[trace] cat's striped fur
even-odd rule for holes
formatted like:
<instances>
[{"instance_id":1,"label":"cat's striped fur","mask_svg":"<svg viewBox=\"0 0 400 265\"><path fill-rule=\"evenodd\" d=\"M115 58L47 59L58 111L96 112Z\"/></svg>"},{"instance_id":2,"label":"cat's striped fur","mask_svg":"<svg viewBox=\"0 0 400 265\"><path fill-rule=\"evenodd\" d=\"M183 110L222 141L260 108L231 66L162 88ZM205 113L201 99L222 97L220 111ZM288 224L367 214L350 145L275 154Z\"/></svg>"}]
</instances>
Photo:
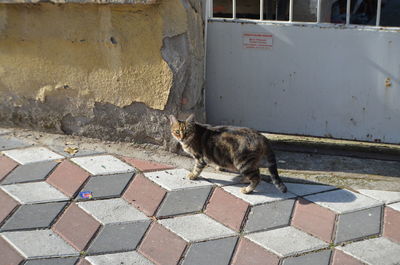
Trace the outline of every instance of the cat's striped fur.
<instances>
[{"instance_id":1,"label":"cat's striped fur","mask_svg":"<svg viewBox=\"0 0 400 265\"><path fill-rule=\"evenodd\" d=\"M195 160L195 164L193 170L187 177L191 179L196 179L200 174L206 165L210 163L231 171L238 171L250 184L242 189L242 193L249 193L253 191L259 183L261 179L259 167L268 167L271 175L272 182L282 193L288 190L281 180L278 174L275 156L267 139L256 131L248 128L243 128L227 126L212 126L204 124L195 123L193 120L194 116L192 114L186 121L179 121L171 114L170 118L171 132L174 138L180 142L184 151L190 154Z\"/></svg>"}]
</instances>

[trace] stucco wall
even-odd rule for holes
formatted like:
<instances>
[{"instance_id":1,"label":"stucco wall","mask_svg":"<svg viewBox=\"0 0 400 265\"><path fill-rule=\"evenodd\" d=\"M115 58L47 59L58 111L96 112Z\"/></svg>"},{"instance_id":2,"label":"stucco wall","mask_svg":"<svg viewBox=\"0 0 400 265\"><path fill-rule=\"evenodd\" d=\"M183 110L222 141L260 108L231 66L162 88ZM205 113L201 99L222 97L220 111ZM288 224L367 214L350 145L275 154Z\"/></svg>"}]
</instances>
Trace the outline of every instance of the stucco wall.
<instances>
[{"instance_id":1,"label":"stucco wall","mask_svg":"<svg viewBox=\"0 0 400 265\"><path fill-rule=\"evenodd\" d=\"M155 4L113 5L83 4L4 4L0 6L0 123L94 137L106 139L154 143L168 146L169 136L166 115L172 113L184 116L190 112L195 112L200 120L204 117L202 93L204 80L203 76L203 26L201 1L177 0L159 0Z\"/></svg>"}]
</instances>

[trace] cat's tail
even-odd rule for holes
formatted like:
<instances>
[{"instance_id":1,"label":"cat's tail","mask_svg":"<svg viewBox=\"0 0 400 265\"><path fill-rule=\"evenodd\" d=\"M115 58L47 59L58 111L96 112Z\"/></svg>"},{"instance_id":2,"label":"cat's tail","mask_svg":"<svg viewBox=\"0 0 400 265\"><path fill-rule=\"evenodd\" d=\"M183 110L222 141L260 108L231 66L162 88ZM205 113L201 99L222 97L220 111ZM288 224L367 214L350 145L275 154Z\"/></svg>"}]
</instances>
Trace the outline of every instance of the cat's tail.
<instances>
[{"instance_id":1,"label":"cat's tail","mask_svg":"<svg viewBox=\"0 0 400 265\"><path fill-rule=\"evenodd\" d=\"M278 173L277 166L276 158L274 153L268 140L268 139L265 138L265 147L266 145L265 154L264 153L267 166L271 175L271 179L276 188L283 193L287 193L287 188L283 182L282 181Z\"/></svg>"}]
</instances>

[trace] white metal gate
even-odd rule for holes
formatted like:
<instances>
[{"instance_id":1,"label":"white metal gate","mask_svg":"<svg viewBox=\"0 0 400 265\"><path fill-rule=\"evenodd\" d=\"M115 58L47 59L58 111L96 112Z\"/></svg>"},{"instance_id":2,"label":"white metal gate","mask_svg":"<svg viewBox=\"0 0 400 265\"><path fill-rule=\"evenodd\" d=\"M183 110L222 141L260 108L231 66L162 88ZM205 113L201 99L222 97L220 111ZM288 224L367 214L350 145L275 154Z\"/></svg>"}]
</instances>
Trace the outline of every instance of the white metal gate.
<instances>
[{"instance_id":1,"label":"white metal gate","mask_svg":"<svg viewBox=\"0 0 400 265\"><path fill-rule=\"evenodd\" d=\"M343 24L323 23L324 16L322 6L327 2L323 0L315 0L316 22L293 22L293 0L289 0L289 18L286 22L265 20L264 1L260 0L260 13L258 19L236 18L236 0L233 0L232 18L217 18L212 16L213 2L208 1L207 46L207 74L206 105L208 122L214 124L227 124L251 127L262 131L303 135L322 136L346 139L400 143L400 27L381 27L381 0L376 0L378 4L374 25L352 25L350 20L351 16L350 0L347 0L346 12Z\"/></svg>"}]
</instances>

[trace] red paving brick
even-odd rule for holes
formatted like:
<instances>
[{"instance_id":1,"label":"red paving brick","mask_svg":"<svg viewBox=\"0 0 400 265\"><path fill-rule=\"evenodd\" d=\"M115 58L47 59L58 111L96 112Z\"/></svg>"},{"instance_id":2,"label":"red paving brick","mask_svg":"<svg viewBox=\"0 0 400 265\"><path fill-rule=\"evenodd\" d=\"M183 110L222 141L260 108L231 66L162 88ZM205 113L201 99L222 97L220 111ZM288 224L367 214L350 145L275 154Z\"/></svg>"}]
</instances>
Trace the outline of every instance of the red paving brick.
<instances>
[{"instance_id":1,"label":"red paving brick","mask_svg":"<svg viewBox=\"0 0 400 265\"><path fill-rule=\"evenodd\" d=\"M216 188L214 191L206 208L205 213L216 220L233 229L239 232L242 224L246 214L249 204L242 200L227 192L220 188Z\"/></svg>"},{"instance_id":2,"label":"red paving brick","mask_svg":"<svg viewBox=\"0 0 400 265\"><path fill-rule=\"evenodd\" d=\"M124 161L143 172L147 172L172 169L176 167L174 167L170 165L162 164L145 160L138 159L126 157L122 157Z\"/></svg>"},{"instance_id":3,"label":"red paving brick","mask_svg":"<svg viewBox=\"0 0 400 265\"><path fill-rule=\"evenodd\" d=\"M296 203L292 219L292 224L293 226L313 235L327 242L332 242L333 234L335 226L335 220L336 216L335 213L329 210L311 202L303 199L299 199Z\"/></svg>"},{"instance_id":4,"label":"red paving brick","mask_svg":"<svg viewBox=\"0 0 400 265\"><path fill-rule=\"evenodd\" d=\"M400 212L393 209L389 207L385 207L384 215L384 219L383 236L388 238L393 241L400 243Z\"/></svg>"},{"instance_id":5,"label":"red paving brick","mask_svg":"<svg viewBox=\"0 0 400 265\"><path fill-rule=\"evenodd\" d=\"M79 251L84 250L87 244L93 236L100 226L100 223L98 222L92 217L81 209L75 204L71 204L68 208L62 215L53 227L53 230L62 237L68 242L75 248Z\"/></svg>"},{"instance_id":6,"label":"red paving brick","mask_svg":"<svg viewBox=\"0 0 400 265\"><path fill-rule=\"evenodd\" d=\"M172 232L168 230L161 225L157 223L153 223L138 249L140 253L155 263L161 265L177 265L186 247L186 242L178 236Z\"/></svg>"},{"instance_id":7,"label":"red paving brick","mask_svg":"<svg viewBox=\"0 0 400 265\"><path fill-rule=\"evenodd\" d=\"M71 198L89 176L89 173L72 163L68 161L63 161L54 171L48 178L47 182L57 188L65 194Z\"/></svg>"},{"instance_id":8,"label":"red paving brick","mask_svg":"<svg viewBox=\"0 0 400 265\"><path fill-rule=\"evenodd\" d=\"M19 204L6 193L2 190L0 188L0 223L2 223L7 216L12 212L14 208L18 206Z\"/></svg>"},{"instance_id":9,"label":"red paving brick","mask_svg":"<svg viewBox=\"0 0 400 265\"><path fill-rule=\"evenodd\" d=\"M261 265L259 264L277 265L279 262L279 257L256 244L245 238L243 238L239 241L237 249L233 257L231 265Z\"/></svg>"},{"instance_id":10,"label":"red paving brick","mask_svg":"<svg viewBox=\"0 0 400 265\"><path fill-rule=\"evenodd\" d=\"M18 166L18 163L11 159L5 156L0 156L0 181L11 172L14 168Z\"/></svg>"},{"instance_id":11,"label":"red paving brick","mask_svg":"<svg viewBox=\"0 0 400 265\"><path fill-rule=\"evenodd\" d=\"M167 191L145 177L141 174L138 174L131 183L123 195L123 198L129 202L149 216L153 216L163 199Z\"/></svg>"},{"instance_id":12,"label":"red paving brick","mask_svg":"<svg viewBox=\"0 0 400 265\"><path fill-rule=\"evenodd\" d=\"M21 263L24 259L16 250L7 243L4 239L0 237L0 265L17 265Z\"/></svg>"},{"instance_id":13,"label":"red paving brick","mask_svg":"<svg viewBox=\"0 0 400 265\"><path fill-rule=\"evenodd\" d=\"M86 260L81 258L76 265L91 265L91 263Z\"/></svg>"},{"instance_id":14,"label":"red paving brick","mask_svg":"<svg viewBox=\"0 0 400 265\"><path fill-rule=\"evenodd\" d=\"M348 255L341 251L336 249L334 252L332 261L331 265L365 265L362 262Z\"/></svg>"}]
</instances>

